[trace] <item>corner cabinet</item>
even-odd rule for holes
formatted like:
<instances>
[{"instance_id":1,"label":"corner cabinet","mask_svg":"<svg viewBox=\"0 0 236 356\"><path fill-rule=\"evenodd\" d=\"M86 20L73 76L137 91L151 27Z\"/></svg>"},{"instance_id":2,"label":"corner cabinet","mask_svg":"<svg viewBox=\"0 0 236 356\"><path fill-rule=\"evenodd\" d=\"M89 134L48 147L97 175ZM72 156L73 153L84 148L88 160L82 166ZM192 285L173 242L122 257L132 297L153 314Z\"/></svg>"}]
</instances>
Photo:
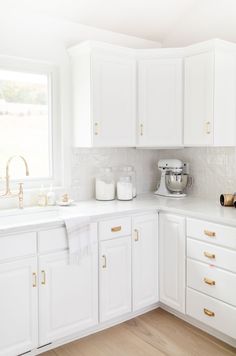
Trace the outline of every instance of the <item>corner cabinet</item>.
<instances>
[{"instance_id":1,"label":"corner cabinet","mask_svg":"<svg viewBox=\"0 0 236 356\"><path fill-rule=\"evenodd\" d=\"M185 313L185 247L186 243L185 224L185 218L181 216L163 213L160 213L159 226L160 226L159 233L159 258L160 292L160 301L171 308L180 312Z\"/></svg>"},{"instance_id":2,"label":"corner cabinet","mask_svg":"<svg viewBox=\"0 0 236 356\"><path fill-rule=\"evenodd\" d=\"M158 302L158 215L155 213L151 213L133 217L132 224L133 228L132 245L132 269L133 291L133 310L135 311L157 302Z\"/></svg>"},{"instance_id":3,"label":"corner cabinet","mask_svg":"<svg viewBox=\"0 0 236 356\"><path fill-rule=\"evenodd\" d=\"M236 104L235 100L236 94L236 59L235 50L221 50L217 48L201 53L192 55L185 58L185 95L184 130L184 146L236 146Z\"/></svg>"},{"instance_id":4,"label":"corner cabinet","mask_svg":"<svg viewBox=\"0 0 236 356\"><path fill-rule=\"evenodd\" d=\"M183 143L182 131L183 133L183 58L160 58L158 59L143 59L138 61L138 123L137 142L139 147L162 147L181 146Z\"/></svg>"},{"instance_id":5,"label":"corner cabinet","mask_svg":"<svg viewBox=\"0 0 236 356\"><path fill-rule=\"evenodd\" d=\"M136 114L136 62L133 56L128 49L124 49L110 45L85 43L74 47L69 50L72 66L73 103L74 133L74 144L78 147L135 147Z\"/></svg>"}]
</instances>

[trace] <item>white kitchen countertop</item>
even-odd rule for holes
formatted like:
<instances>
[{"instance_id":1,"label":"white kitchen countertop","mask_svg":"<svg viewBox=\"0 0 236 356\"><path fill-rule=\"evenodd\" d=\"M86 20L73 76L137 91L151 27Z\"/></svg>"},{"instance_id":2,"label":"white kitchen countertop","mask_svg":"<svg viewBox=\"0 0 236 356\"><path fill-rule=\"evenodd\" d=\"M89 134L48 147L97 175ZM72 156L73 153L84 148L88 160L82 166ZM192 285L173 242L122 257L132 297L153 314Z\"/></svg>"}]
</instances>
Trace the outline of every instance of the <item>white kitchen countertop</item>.
<instances>
[{"instance_id":1,"label":"white kitchen countertop","mask_svg":"<svg viewBox=\"0 0 236 356\"><path fill-rule=\"evenodd\" d=\"M61 226L63 226L65 218L79 216L90 216L97 220L108 218L114 215L119 216L127 213L132 214L138 213L144 211L155 210L178 214L230 225L236 226L236 209L233 207L222 207L218 201L207 200L198 198L189 197L176 199L177 198L169 198L159 197L151 193L140 195L132 201L123 202L121 201L101 202L93 200L79 202L69 207L52 207L44 208L38 207L26 208L22 211L17 209L5 210L0 211L0 234L9 233L17 231L47 228Z\"/></svg>"}]
</instances>

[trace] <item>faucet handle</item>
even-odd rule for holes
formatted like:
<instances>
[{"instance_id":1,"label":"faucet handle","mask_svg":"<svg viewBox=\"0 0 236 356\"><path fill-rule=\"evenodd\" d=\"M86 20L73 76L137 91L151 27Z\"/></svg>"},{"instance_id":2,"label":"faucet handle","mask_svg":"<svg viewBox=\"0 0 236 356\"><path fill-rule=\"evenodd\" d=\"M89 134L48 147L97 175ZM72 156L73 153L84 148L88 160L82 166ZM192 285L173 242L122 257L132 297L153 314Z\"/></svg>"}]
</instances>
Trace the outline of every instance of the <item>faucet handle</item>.
<instances>
[{"instance_id":1,"label":"faucet handle","mask_svg":"<svg viewBox=\"0 0 236 356\"><path fill-rule=\"evenodd\" d=\"M24 197L23 184L21 181L19 184L19 191L18 195L19 201L19 208L22 209L23 209L23 199Z\"/></svg>"}]
</instances>

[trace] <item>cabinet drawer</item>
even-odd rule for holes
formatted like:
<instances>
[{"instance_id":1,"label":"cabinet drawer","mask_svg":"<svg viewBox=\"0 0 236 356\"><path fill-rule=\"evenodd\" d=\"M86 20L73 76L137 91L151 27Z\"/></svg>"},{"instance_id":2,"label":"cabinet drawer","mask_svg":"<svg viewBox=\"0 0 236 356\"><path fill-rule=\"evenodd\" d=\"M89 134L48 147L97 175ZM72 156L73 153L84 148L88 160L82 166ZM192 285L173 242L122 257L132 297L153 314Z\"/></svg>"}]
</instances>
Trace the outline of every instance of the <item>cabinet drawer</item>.
<instances>
[{"instance_id":1,"label":"cabinet drawer","mask_svg":"<svg viewBox=\"0 0 236 356\"><path fill-rule=\"evenodd\" d=\"M67 249L68 245L66 229L62 227L63 228L49 229L51 230L41 231L38 234L38 249L39 253L47 253L52 251L63 250Z\"/></svg>"},{"instance_id":2,"label":"cabinet drawer","mask_svg":"<svg viewBox=\"0 0 236 356\"><path fill-rule=\"evenodd\" d=\"M236 228L217 224L200 220L187 218L187 236L218 245L231 248L236 250Z\"/></svg>"},{"instance_id":3,"label":"cabinet drawer","mask_svg":"<svg viewBox=\"0 0 236 356\"><path fill-rule=\"evenodd\" d=\"M30 233L25 233L0 237L0 261L12 258L16 258L29 255L36 254L37 251L36 234L35 232L28 232Z\"/></svg>"},{"instance_id":4,"label":"cabinet drawer","mask_svg":"<svg viewBox=\"0 0 236 356\"><path fill-rule=\"evenodd\" d=\"M196 319L204 323L233 338L236 338L236 308L220 301L193 290L187 287L187 300L186 298L187 306L187 314Z\"/></svg>"},{"instance_id":5,"label":"cabinet drawer","mask_svg":"<svg viewBox=\"0 0 236 356\"><path fill-rule=\"evenodd\" d=\"M206 243L189 238L187 240L187 256L194 259L210 264L214 265L214 266L223 268L236 273L236 251L227 249L216 245Z\"/></svg>"},{"instance_id":6,"label":"cabinet drawer","mask_svg":"<svg viewBox=\"0 0 236 356\"><path fill-rule=\"evenodd\" d=\"M106 240L111 239L122 236L126 236L131 235L131 217L125 217L123 218L118 218L100 222L99 225L99 240Z\"/></svg>"},{"instance_id":7,"label":"cabinet drawer","mask_svg":"<svg viewBox=\"0 0 236 356\"><path fill-rule=\"evenodd\" d=\"M188 259L187 264L187 286L199 291L232 305L236 306L236 274L220 269L210 265Z\"/></svg>"}]
</instances>

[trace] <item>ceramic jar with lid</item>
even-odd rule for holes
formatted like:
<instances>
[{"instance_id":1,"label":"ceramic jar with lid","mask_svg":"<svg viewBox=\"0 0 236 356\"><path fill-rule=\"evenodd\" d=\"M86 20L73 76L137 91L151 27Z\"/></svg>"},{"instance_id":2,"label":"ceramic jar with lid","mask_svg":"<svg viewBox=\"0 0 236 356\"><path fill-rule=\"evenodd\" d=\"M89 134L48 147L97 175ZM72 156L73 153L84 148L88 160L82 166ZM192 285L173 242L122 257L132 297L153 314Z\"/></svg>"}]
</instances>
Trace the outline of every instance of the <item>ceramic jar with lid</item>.
<instances>
[{"instance_id":1,"label":"ceramic jar with lid","mask_svg":"<svg viewBox=\"0 0 236 356\"><path fill-rule=\"evenodd\" d=\"M111 167L104 167L106 168L101 168L99 173L96 178L95 189L96 200L106 201L110 201L115 199L115 181L113 172Z\"/></svg>"}]
</instances>

